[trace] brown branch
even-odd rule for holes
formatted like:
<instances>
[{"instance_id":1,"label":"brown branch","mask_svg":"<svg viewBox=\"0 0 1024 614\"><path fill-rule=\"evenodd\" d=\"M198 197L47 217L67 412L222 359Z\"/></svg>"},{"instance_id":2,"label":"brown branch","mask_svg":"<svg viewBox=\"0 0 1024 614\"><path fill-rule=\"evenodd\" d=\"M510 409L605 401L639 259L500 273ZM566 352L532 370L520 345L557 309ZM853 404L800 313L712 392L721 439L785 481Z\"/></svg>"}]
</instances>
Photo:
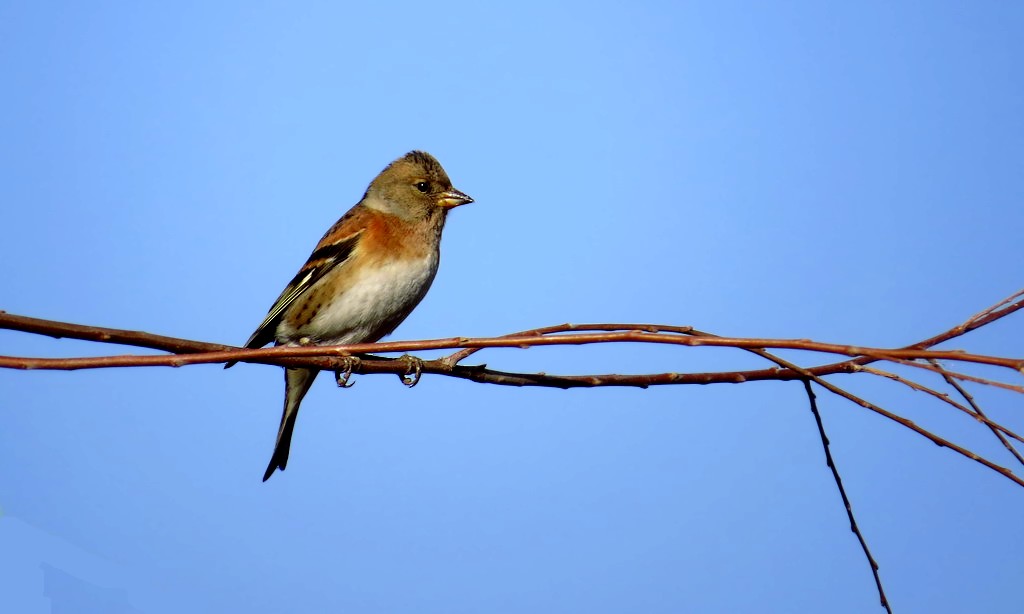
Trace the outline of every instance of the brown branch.
<instances>
[{"instance_id":1,"label":"brown branch","mask_svg":"<svg viewBox=\"0 0 1024 614\"><path fill-rule=\"evenodd\" d=\"M902 417L869 402L818 377L813 377L814 381L832 392L849 400L862 407L880 414L925 437L941 447L946 447L993 470L1021 486L1024 486L1024 479L1017 476L1010 470L984 458L971 451L948 440L929 432L910 420Z\"/></svg>"},{"instance_id":2,"label":"brown branch","mask_svg":"<svg viewBox=\"0 0 1024 614\"><path fill-rule=\"evenodd\" d=\"M176 353L210 352L233 350L234 346L195 341L136 331L83 325L15 315L0 310L0 328L41 335L58 339L65 338L142 347Z\"/></svg>"},{"instance_id":3,"label":"brown branch","mask_svg":"<svg viewBox=\"0 0 1024 614\"><path fill-rule=\"evenodd\" d=\"M834 385L804 368L759 349L750 349L755 353L762 356L783 367L795 371L807 379L812 380L833 393L843 397L866 409L873 411L928 439L940 447L946 447L993 470L1021 486L1024 486L1024 479L1017 476L1010 470L995 463L969 450L931 432L919 426L911 420L902 417ZM694 330L694 334L709 335Z\"/></svg>"},{"instance_id":4,"label":"brown branch","mask_svg":"<svg viewBox=\"0 0 1024 614\"><path fill-rule=\"evenodd\" d=\"M1003 435L1004 432L1019 441L1024 441L1020 437L1013 434L1000 427L996 423L991 422L972 396L961 386L957 380L944 369L942 369L942 375L946 382L958 392L969 404L973 410L973 415L980 421L987 425L996 437L1021 464L1024 464L1024 458L1008 440ZM938 362L932 362L934 367L942 368Z\"/></svg>"},{"instance_id":5,"label":"brown branch","mask_svg":"<svg viewBox=\"0 0 1024 614\"><path fill-rule=\"evenodd\" d=\"M991 306L972 316L964 325L965 332L984 325L1018 309L1024 307L1024 289L1021 289Z\"/></svg>"},{"instance_id":6,"label":"brown branch","mask_svg":"<svg viewBox=\"0 0 1024 614\"><path fill-rule=\"evenodd\" d=\"M283 347L254 350L132 331L78 325L0 313L0 327L43 335L136 346L170 352L172 356L146 356L134 355L64 358L0 357L0 368L70 370L74 369L139 366L176 366L233 361L337 370L352 367L352 373L391 373L404 377L409 371L409 361L363 355L369 352L403 352L442 349L457 350L444 358L421 362L422 372L450 376L483 383L514 386L579 387L735 383L763 380L801 380L804 384L827 458L854 532L871 567L882 605L891 612L878 572L878 567L856 522L852 508L830 450L811 382L889 419L943 447L949 448L1024 487L1024 481L1010 471L885 409L825 381L823 375L863 372L891 379L942 400L985 424L1023 464L1024 460L1004 435L1023 441L1021 437L989 419L956 379L968 380L1024 393L1024 387L950 371L938 364L938 359L1008 368L1024 373L1024 359L981 355L958 350L935 350L934 346L991 323L1024 308L1023 289L944 332L902 348L880 348L817 342L805 339L724 338L687 327L649 324L561 324L493 338L454 338L327 347ZM501 372L480 366L460 366L461 361L484 348L580 345L595 343L653 343L695 347L704 346L729 347L747 350L774 363L777 368L709 373L661 373L637 375L559 375ZM938 372L969 403L969 408L953 400L948 395L892 373L865 366L880 360ZM769 353L765 348L821 352L848 356L848 360L805 368ZM345 356L359 355L363 358L354 366L344 362Z\"/></svg>"},{"instance_id":7,"label":"brown branch","mask_svg":"<svg viewBox=\"0 0 1024 614\"><path fill-rule=\"evenodd\" d=\"M531 329L503 336L499 338L539 336L561 333L587 331L591 332L596 331L642 331L652 333L672 333L686 335L693 333L693 328L688 326L671 326L652 324L626 324L622 323L594 324L576 324L567 323L563 324ZM448 356L443 359L455 365L483 348L474 347L460 350Z\"/></svg>"},{"instance_id":8,"label":"brown branch","mask_svg":"<svg viewBox=\"0 0 1024 614\"><path fill-rule=\"evenodd\" d=\"M864 372L895 381L915 390L926 393L942 401L963 412L992 429L1004 433L1012 438L1024 443L1024 438L1005 427L991 420L983 413L979 412L978 408L972 409L951 399L948 394L943 393L908 379L902 377L894 373L870 367L862 367ZM955 388L961 390L955 379L950 378L946 381ZM969 395L962 393L969 400Z\"/></svg>"},{"instance_id":9,"label":"brown branch","mask_svg":"<svg viewBox=\"0 0 1024 614\"><path fill-rule=\"evenodd\" d=\"M949 360L1024 370L1024 359L982 355L955 350L890 349L828 343L796 339L731 338L714 336L683 336L635 331L565 334L546 336L516 336L475 338L466 337L354 344L331 346L277 347L261 349L233 349L213 351L198 351L198 341L180 345L192 353L173 356L135 356L89 357L58 359L36 359L24 357L2 357L0 367L28 369L72 369L138 366L180 366L234 361L245 362L264 362L263 358L302 358L328 356L346 356L374 352L403 352L460 348L525 348L538 346L583 345L602 343L646 343L691 346L729 347L750 350L765 348L801 350L894 361L926 369L930 366L912 360Z\"/></svg>"},{"instance_id":10,"label":"brown branch","mask_svg":"<svg viewBox=\"0 0 1024 614\"><path fill-rule=\"evenodd\" d=\"M194 353L168 356L118 356L53 359L13 357L0 357L0 367L27 369L73 369L124 366L181 366L189 364L225 362L235 360L287 366L308 366L331 369L342 369L341 357L373 351L391 352L449 348L520 347L610 342L635 342L668 343L692 346L705 345L746 349L771 360L784 368L745 372L728 372L693 374L667 373L634 376L606 375L564 376L543 374L510 373L456 365L445 359L424 362L423 372L448 375L483 383L519 386L579 387L676 385L681 384L737 383L759 379L812 379L827 389L888 418L942 446L947 447L996 471L1023 486L1024 482L1007 469L920 427L912 422L826 382L815 369L806 369L767 353L763 347L810 350L860 356L854 360L818 368L827 373L843 364L850 372L862 369L859 360L888 360L930 370L941 370L917 359L948 359L1015 368L1024 361L945 350L871 348L797 340L748 339L718 337L689 328L651 325L581 325L576 329L630 328L624 332L533 334L492 338L461 338L324 347L280 347L265 349L226 349L222 346L130 331L71 325L0 313L0 326L55 336L71 336L118 343L137 342L145 347L172 347L179 351ZM1004 301L943 335L949 337L961 329L965 331L1018 309L1021 301L1007 305ZM355 373L405 373L408 365L381 359L362 363ZM1024 388L984 379L988 383L1024 392ZM942 370L954 377L971 378L963 374ZM574 325L563 325L552 329L563 329Z\"/></svg>"},{"instance_id":11,"label":"brown branch","mask_svg":"<svg viewBox=\"0 0 1024 614\"><path fill-rule=\"evenodd\" d=\"M900 359L892 359L892 362L937 373L957 379L1005 389L1015 392L1024 394L1024 386L1010 384L987 378L984 378L950 370L929 362L922 362ZM927 359L936 361L939 359Z\"/></svg>"},{"instance_id":12,"label":"brown branch","mask_svg":"<svg viewBox=\"0 0 1024 614\"><path fill-rule=\"evenodd\" d=\"M228 345L194 341L142 332L74 324L15 315L0 311L0 328L59 338L69 338L150 348L179 354L239 351ZM986 325L1024 308L1024 289L971 317L965 322L927 339L904 347L902 351L925 349L949 340ZM678 335L689 334L693 329L689 327L669 326L649 324L598 324L582 325L565 324L529 330L499 338L504 339L573 331L641 331L674 333ZM888 358L883 355L861 355L851 361L843 361L813 368L816 375L828 375L836 373L851 373L857 370L851 364L864 365ZM445 359L454 364L485 346L461 349ZM816 351L829 351L824 349L809 346L800 340L790 340L797 345L792 349L806 349ZM2 366L9 368L58 368L50 366L31 367L8 363ZM262 361L256 359L258 353L246 360L271 364L285 364L280 361ZM800 379L796 374L791 373L775 379ZM904 358L932 358L929 356L897 356L890 351L890 356ZM766 379L762 372L752 372L755 379ZM769 347L755 345L764 340L748 340L756 347ZM375 346L371 351L390 351ZM304 362L305 365L316 366L316 361ZM248 350L248 352L267 352L271 350ZM410 351L424 348L393 350ZM128 364L119 364L116 366L135 366ZM842 346L850 349L856 346Z\"/></svg>"},{"instance_id":13,"label":"brown branch","mask_svg":"<svg viewBox=\"0 0 1024 614\"><path fill-rule=\"evenodd\" d=\"M938 334L926 339L904 347L903 349L926 349L945 342L992 323L1017 311L1024 308L1024 289L1021 289L1008 297L972 316L966 321ZM862 366L878 361L879 359L865 356L853 360L821 366L822 368L835 367L852 362Z\"/></svg>"}]
</instances>

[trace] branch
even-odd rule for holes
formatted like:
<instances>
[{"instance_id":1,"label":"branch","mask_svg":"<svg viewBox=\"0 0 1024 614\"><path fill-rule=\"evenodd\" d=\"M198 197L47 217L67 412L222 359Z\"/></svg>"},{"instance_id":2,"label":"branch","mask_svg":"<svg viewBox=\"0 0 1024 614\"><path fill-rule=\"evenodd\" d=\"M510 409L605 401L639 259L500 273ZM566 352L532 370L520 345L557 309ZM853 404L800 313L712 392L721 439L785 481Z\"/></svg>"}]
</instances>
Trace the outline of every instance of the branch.
<instances>
[{"instance_id":1,"label":"branch","mask_svg":"<svg viewBox=\"0 0 1024 614\"><path fill-rule=\"evenodd\" d=\"M992 432L997 438L1020 463L1024 465L1024 458L1006 438L1004 433L1019 441L1024 441L1021 437L989 421L986 415L974 399L959 383L950 373L942 369L941 373L945 381L959 393L970 404L974 416L989 427ZM941 369L941 365L937 362L932 362L933 366Z\"/></svg>"},{"instance_id":2,"label":"branch","mask_svg":"<svg viewBox=\"0 0 1024 614\"><path fill-rule=\"evenodd\" d=\"M958 350L935 350L896 348L880 348L819 342L803 339L734 338L713 336L687 336L630 330L616 332L490 337L458 337L422 340L367 343L330 346L281 346L270 348L246 349L106 328L117 333L123 339L131 335L144 335L148 344L141 347L155 347L157 338L167 340L168 351L184 352L175 356L143 356L131 355L53 359L0 356L0 368L71 370L90 368L157 366L179 367L190 364L205 364L237 361L268 364L285 364L275 358L294 358L341 357L374 352L389 353L443 349L526 348L538 346L583 345L602 343L642 343L696 346L729 347L748 350L766 348L799 350L901 362L924 369L935 370L929 365L915 362L919 360L948 360L1002 367L1024 372L1024 359L973 354ZM24 317L1 314L0 327L18 330L14 319ZM95 331L102 330L95 327L81 327ZM314 364L296 361L290 364ZM210 350L199 350L205 344ZM587 325L606 327L617 325ZM63 323L49 322L55 326Z\"/></svg>"},{"instance_id":3,"label":"branch","mask_svg":"<svg viewBox=\"0 0 1024 614\"><path fill-rule=\"evenodd\" d=\"M290 367L305 367L337 371L342 385L351 374L390 373L405 379L414 363L417 375L427 373L498 385L563 388L625 386L646 388L650 386L799 380L804 384L830 469L854 531L872 571L882 606L891 612L878 571L878 567L858 526L832 455L811 383L815 383L932 441L980 464L1023 487L1024 480L1007 469L884 408L824 380L826 375L863 373L892 380L938 399L984 424L1023 465L1024 458L1006 437L1024 442L1020 435L991 420L958 381L969 381L1024 393L1024 386L949 370L938 361L986 365L1024 374L1024 359L933 348L996 321L1024 308L1023 289L949 329L931 337L900 348L883 348L821 342L805 339L724 338L689 327L652 324L566 324L537 328L499 337L465 337L338 346L282 347L255 350L126 330L79 325L14 315L0 311L0 328L47 336L118 344L163 351L171 355L128 355L62 358L0 356L0 368L60 370L223 363L235 361ZM637 343L700 347L729 347L751 352L775 364L773 368L699 373L558 375L496 371L484 365L461 365L463 360L483 349L595 344L600 343ZM968 405L953 400L950 395L893 373L867 365L883 361L938 373ZM806 368L768 352L766 348L816 352L844 356L845 360ZM432 360L379 357L369 352L404 352L442 349L457 350L448 356ZM351 356L360 356L360 361L345 360Z\"/></svg>"}]
</instances>

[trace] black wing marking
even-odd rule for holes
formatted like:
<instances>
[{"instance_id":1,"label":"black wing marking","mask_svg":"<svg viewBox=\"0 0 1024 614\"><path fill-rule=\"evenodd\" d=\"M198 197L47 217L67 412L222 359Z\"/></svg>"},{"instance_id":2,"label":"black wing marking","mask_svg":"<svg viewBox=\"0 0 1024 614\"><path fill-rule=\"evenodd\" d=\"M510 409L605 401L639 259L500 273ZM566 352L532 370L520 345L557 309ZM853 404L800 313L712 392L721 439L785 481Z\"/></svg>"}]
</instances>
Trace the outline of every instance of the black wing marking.
<instances>
[{"instance_id":1,"label":"black wing marking","mask_svg":"<svg viewBox=\"0 0 1024 614\"><path fill-rule=\"evenodd\" d=\"M326 274L349 259L362 233L361 231L338 242L326 245L314 251L305 265L286 287L269 311L266 317L249 339L245 345L246 348L259 348L274 340L277 327L287 308Z\"/></svg>"}]
</instances>

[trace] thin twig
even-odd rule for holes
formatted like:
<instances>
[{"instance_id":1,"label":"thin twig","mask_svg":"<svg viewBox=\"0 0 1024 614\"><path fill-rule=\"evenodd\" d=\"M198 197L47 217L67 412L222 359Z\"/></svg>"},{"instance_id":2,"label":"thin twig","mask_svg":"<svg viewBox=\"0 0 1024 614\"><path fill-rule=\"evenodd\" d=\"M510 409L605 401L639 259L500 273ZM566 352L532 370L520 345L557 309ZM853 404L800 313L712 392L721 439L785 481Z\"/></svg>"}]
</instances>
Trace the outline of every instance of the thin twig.
<instances>
[{"instance_id":1,"label":"thin twig","mask_svg":"<svg viewBox=\"0 0 1024 614\"><path fill-rule=\"evenodd\" d=\"M946 447L989 468L1019 485L1024 487L1024 480L1005 467L999 465L967 449L922 428L912 421L895 414L838 387L818 377L812 377L815 382L832 392L849 400L860 406L880 414L925 437L941 447Z\"/></svg>"},{"instance_id":2,"label":"thin twig","mask_svg":"<svg viewBox=\"0 0 1024 614\"><path fill-rule=\"evenodd\" d=\"M653 333L670 333L687 335L692 333L693 328L689 326L673 326L653 324L635 324L617 323L595 324L577 324L566 323L558 325L530 329L502 336L501 338L516 337L539 336L570 332L587 331L604 331L608 332L621 331L643 331ZM471 355L486 348L478 347L461 349L443 359L453 364L457 364Z\"/></svg>"},{"instance_id":3,"label":"thin twig","mask_svg":"<svg viewBox=\"0 0 1024 614\"><path fill-rule=\"evenodd\" d=\"M968 326L972 325L977 322L986 323L991 316L999 313L998 317L1002 317L1004 311L1009 313L1024 306L1024 301L1020 302L1015 305L1009 305L1024 298L1024 289L1021 289L991 306L973 315L967 322ZM1008 304L1009 306L1004 309Z\"/></svg>"},{"instance_id":4,"label":"thin twig","mask_svg":"<svg viewBox=\"0 0 1024 614\"><path fill-rule=\"evenodd\" d=\"M926 349L955 338L992 323L1024 308L1024 289L1021 289L1008 297L972 316L966 321L929 338L906 346L902 349ZM863 356L850 361L846 361L820 366L819 376L830 368L843 366L851 362L861 366L876 362L881 359L873 357Z\"/></svg>"},{"instance_id":5,"label":"thin twig","mask_svg":"<svg viewBox=\"0 0 1024 614\"><path fill-rule=\"evenodd\" d=\"M834 385L806 369L760 349L747 348L751 351L781 366L797 372L837 395L842 396L860 406L875 412L923 436L941 447L946 447L993 470L1021 486L1024 486L1024 479L1017 476L1010 470L995 463L969 450L931 432L919 426L911 420L904 418ZM691 334L713 336L710 334L695 330Z\"/></svg>"},{"instance_id":6,"label":"thin twig","mask_svg":"<svg viewBox=\"0 0 1024 614\"><path fill-rule=\"evenodd\" d=\"M879 572L879 566L871 552L864 536L860 529L853 512L852 505L845 490L841 477L830 450L830 442L825 431L810 380L803 380L804 387L808 397L811 411L814 416L826 458L827 465L831 471L847 513L851 530L857 538L871 569L881 604L889 614L893 613L885 593Z\"/></svg>"},{"instance_id":7,"label":"thin twig","mask_svg":"<svg viewBox=\"0 0 1024 614\"><path fill-rule=\"evenodd\" d=\"M850 501L847 495L837 468L831 455L829 444L817 406L815 395L811 386L811 381L821 379L816 376L810 375L808 371L793 364L760 348L747 350L786 369L801 370L808 376L801 380L806 391L822 442L827 461L844 504L850 522L851 530L856 536L861 546L872 572L881 604L889 614L892 612L882 585L878 565L871 553L865 538L856 521ZM715 336L709 333L693 329L688 334L699 336Z\"/></svg>"},{"instance_id":8,"label":"thin twig","mask_svg":"<svg viewBox=\"0 0 1024 614\"><path fill-rule=\"evenodd\" d=\"M991 420L984 414L978 412L951 399L948 394L940 392L916 382L902 377L894 373L870 367L862 367L862 371L900 383L915 390L929 394L963 412L992 429L1003 432L1012 438L1024 443L1024 438L1002 425ZM946 379L955 388L959 388L955 381Z\"/></svg>"},{"instance_id":9,"label":"thin twig","mask_svg":"<svg viewBox=\"0 0 1024 614\"><path fill-rule=\"evenodd\" d=\"M991 379L984 378L946 369L944 367L924 362L895 358L890 361L895 363L930 371L957 379L1005 389L1015 392L1024 394L1024 386L1010 384Z\"/></svg>"},{"instance_id":10,"label":"thin twig","mask_svg":"<svg viewBox=\"0 0 1024 614\"><path fill-rule=\"evenodd\" d=\"M1024 466L1024 459L1011 443L1006 439L1001 431L1006 432L1019 441L1024 441L1019 437L1008 432L994 423L990 421L979 405L971 395L944 369L942 369L942 376L948 384L952 387L968 402L977 418L988 426L991 431L1015 458ZM937 361L932 362L934 367L943 368Z\"/></svg>"}]
</instances>

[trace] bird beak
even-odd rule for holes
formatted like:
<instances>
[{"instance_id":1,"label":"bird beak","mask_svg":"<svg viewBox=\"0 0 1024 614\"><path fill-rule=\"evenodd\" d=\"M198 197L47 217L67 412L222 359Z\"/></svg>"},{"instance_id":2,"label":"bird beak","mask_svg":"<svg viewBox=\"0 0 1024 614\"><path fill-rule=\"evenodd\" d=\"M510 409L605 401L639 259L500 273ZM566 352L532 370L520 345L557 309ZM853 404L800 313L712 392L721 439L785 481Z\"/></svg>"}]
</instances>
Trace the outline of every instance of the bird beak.
<instances>
[{"instance_id":1,"label":"bird beak","mask_svg":"<svg viewBox=\"0 0 1024 614\"><path fill-rule=\"evenodd\" d=\"M438 204L445 208L453 208L462 205L474 202L472 198L456 189L452 188L442 194Z\"/></svg>"}]
</instances>

